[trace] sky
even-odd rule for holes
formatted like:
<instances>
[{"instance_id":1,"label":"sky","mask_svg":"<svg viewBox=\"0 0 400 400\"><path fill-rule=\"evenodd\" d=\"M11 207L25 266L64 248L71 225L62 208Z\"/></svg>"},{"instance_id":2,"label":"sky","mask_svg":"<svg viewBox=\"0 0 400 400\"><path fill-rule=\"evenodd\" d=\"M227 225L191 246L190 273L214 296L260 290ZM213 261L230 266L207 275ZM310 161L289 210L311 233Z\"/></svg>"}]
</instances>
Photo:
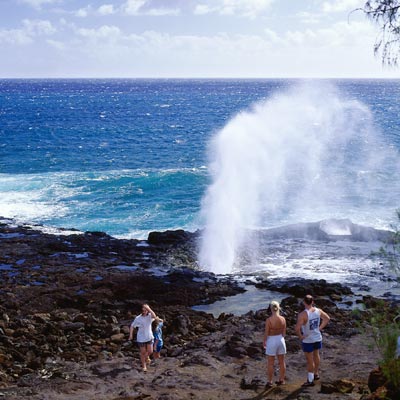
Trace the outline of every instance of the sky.
<instances>
[{"instance_id":1,"label":"sky","mask_svg":"<svg viewBox=\"0 0 400 400\"><path fill-rule=\"evenodd\" d=\"M390 78L399 78L400 69L383 67L379 57L374 56L373 47L378 34L378 27L368 20L361 11L352 11L363 5L364 0L105 0L0 0L0 78L146 78Z\"/></svg>"}]
</instances>

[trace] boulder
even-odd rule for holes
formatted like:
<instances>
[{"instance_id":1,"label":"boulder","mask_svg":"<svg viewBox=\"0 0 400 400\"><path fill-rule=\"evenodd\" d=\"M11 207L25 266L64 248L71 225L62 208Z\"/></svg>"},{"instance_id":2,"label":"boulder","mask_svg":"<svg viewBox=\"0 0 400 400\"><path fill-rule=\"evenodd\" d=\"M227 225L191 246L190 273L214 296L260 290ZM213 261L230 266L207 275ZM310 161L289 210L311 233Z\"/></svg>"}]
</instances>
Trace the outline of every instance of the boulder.
<instances>
[{"instance_id":1,"label":"boulder","mask_svg":"<svg viewBox=\"0 0 400 400\"><path fill-rule=\"evenodd\" d=\"M149 233L148 238L148 243L154 245L163 247L167 246L183 244L194 238L194 234L183 230L166 230L168 231L160 232L155 231Z\"/></svg>"},{"instance_id":2,"label":"boulder","mask_svg":"<svg viewBox=\"0 0 400 400\"><path fill-rule=\"evenodd\" d=\"M120 333L112 335L110 339L112 341L110 342L116 343L120 343L124 342L126 337L125 336L123 333Z\"/></svg>"},{"instance_id":3,"label":"boulder","mask_svg":"<svg viewBox=\"0 0 400 400\"><path fill-rule=\"evenodd\" d=\"M331 394L336 392L346 394L350 393L354 390L355 384L352 382L348 380L344 379L340 379L332 382L322 382L321 385L321 393L327 394Z\"/></svg>"},{"instance_id":4,"label":"boulder","mask_svg":"<svg viewBox=\"0 0 400 400\"><path fill-rule=\"evenodd\" d=\"M380 368L376 368L370 372L368 380L368 386L371 392L375 392L378 388L384 386L387 380L383 374L382 370Z\"/></svg>"}]
</instances>

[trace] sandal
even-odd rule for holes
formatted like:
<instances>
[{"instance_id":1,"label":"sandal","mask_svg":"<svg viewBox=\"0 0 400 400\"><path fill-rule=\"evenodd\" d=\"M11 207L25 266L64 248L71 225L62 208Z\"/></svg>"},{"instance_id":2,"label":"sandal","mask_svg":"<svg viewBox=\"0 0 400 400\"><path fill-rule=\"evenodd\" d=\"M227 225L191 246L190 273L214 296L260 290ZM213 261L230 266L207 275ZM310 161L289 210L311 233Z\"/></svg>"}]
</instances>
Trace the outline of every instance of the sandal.
<instances>
[{"instance_id":1,"label":"sandal","mask_svg":"<svg viewBox=\"0 0 400 400\"><path fill-rule=\"evenodd\" d=\"M147 368L145 367L143 367L142 371L145 372L147 372Z\"/></svg>"},{"instance_id":2,"label":"sandal","mask_svg":"<svg viewBox=\"0 0 400 400\"><path fill-rule=\"evenodd\" d=\"M273 386L272 382L266 382L268 383L264 386L268 389L273 387Z\"/></svg>"},{"instance_id":3,"label":"sandal","mask_svg":"<svg viewBox=\"0 0 400 400\"><path fill-rule=\"evenodd\" d=\"M277 386L284 385L285 383L285 381L284 380L280 380L275 382Z\"/></svg>"},{"instance_id":4,"label":"sandal","mask_svg":"<svg viewBox=\"0 0 400 400\"><path fill-rule=\"evenodd\" d=\"M307 380L306 382L302 384L302 387L308 387L315 386L315 385L314 381L310 382Z\"/></svg>"},{"instance_id":5,"label":"sandal","mask_svg":"<svg viewBox=\"0 0 400 400\"><path fill-rule=\"evenodd\" d=\"M319 374L315 374L314 376L314 380L320 380L320 375Z\"/></svg>"}]
</instances>

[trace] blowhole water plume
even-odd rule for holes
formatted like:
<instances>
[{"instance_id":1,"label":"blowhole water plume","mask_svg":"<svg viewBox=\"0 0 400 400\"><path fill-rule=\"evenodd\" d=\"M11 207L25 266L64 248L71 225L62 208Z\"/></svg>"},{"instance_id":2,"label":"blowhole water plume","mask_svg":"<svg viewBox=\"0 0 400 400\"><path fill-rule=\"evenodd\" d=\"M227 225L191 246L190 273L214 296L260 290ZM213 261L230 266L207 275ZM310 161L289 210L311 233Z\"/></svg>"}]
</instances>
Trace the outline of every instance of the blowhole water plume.
<instances>
[{"instance_id":1,"label":"blowhole water plume","mask_svg":"<svg viewBox=\"0 0 400 400\"><path fill-rule=\"evenodd\" d=\"M252 232L261 227L270 227L277 223L311 220L346 216L336 214L340 204L349 208L345 213L367 201L374 201L373 182L379 174L384 158L384 144L380 140L368 107L358 101L346 98L331 84L304 83L277 94L266 100L257 103L249 110L241 112L230 120L223 129L216 133L210 144L210 163L211 183L202 201L202 216L205 226L200 243L199 262L202 268L218 273L229 273L244 254L257 257L257 248ZM370 191L371 196L365 196L366 191Z\"/></svg>"}]
</instances>

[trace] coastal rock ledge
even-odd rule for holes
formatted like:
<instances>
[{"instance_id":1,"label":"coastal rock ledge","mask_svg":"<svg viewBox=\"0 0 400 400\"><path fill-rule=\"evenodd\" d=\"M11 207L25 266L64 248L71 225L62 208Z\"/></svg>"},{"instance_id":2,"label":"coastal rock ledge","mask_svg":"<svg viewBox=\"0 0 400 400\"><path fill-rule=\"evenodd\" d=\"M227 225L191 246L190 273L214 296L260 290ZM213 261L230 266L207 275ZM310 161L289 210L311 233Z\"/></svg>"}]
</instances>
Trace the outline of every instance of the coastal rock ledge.
<instances>
[{"instance_id":1,"label":"coastal rock ledge","mask_svg":"<svg viewBox=\"0 0 400 400\"><path fill-rule=\"evenodd\" d=\"M223 313L217 319L210 314L192 310L193 305L212 302L244 291L234 280L195 270L195 234L179 231L149 234L149 240L118 240L100 232L61 232L57 234L44 233L40 227L22 226L4 220L0 225L0 396L12 400L29 397L33 400L82 399L112 400L123 399L230 399L266 398L265 360L261 346L265 319L268 315L267 304L260 304L260 309L241 316ZM346 288L340 293L329 291L329 284L321 282L317 300L331 314L332 322L326 329L321 373L325 384L343 379L350 380L351 394L335 393L335 399L358 399L367 393L369 372L377 366L378 353L365 344L365 338L360 335L359 322L350 311L337 308L334 295L345 295ZM305 376L305 362L293 327L301 302L297 290L292 290L289 286L285 290L288 296L282 301L282 308L288 323L287 385L273 389L267 396L271 399L297 398L293 394L312 399L326 399L319 384L312 388L300 388ZM129 324L145 301L165 320L164 343L161 359L153 361L145 375L139 367L138 350L135 344L128 341Z\"/></svg>"}]
</instances>

